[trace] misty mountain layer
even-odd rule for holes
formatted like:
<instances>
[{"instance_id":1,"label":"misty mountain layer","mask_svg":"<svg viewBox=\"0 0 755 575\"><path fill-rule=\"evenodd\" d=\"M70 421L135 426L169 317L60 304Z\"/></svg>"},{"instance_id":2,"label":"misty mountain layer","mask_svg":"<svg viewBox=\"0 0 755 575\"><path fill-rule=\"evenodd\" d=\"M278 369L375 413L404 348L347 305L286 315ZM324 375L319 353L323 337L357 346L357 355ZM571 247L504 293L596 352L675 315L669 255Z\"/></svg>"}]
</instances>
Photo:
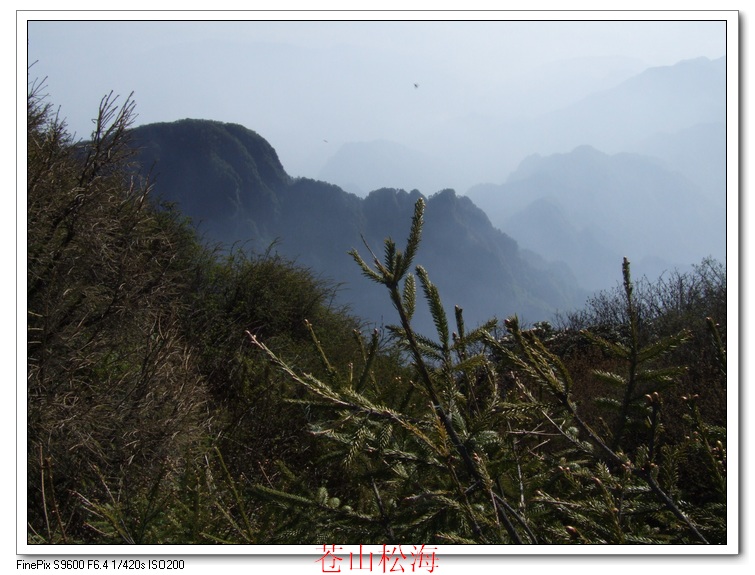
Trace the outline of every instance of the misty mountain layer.
<instances>
[{"instance_id":1,"label":"misty mountain layer","mask_svg":"<svg viewBox=\"0 0 755 575\"><path fill-rule=\"evenodd\" d=\"M668 66L650 68L613 85L608 85L572 102L534 116L517 115L513 109L502 109L497 116L482 116L471 110L467 116L448 119L432 133L416 135L417 148L412 144L384 141L347 143L335 150L323 164L319 177L356 193L375 189L376 185L419 189L427 193L450 186L465 194L474 185L485 183L502 184L523 160L533 155L567 154L579 146L587 145L610 155L627 152L656 157L670 170L676 171L700 188L705 195L722 205L725 197L726 133L726 59L697 58ZM537 99L549 79L544 77L540 83L530 83L532 98ZM552 85L547 83L552 99L556 98Z\"/></svg>"},{"instance_id":2,"label":"misty mountain layer","mask_svg":"<svg viewBox=\"0 0 755 575\"><path fill-rule=\"evenodd\" d=\"M546 157L535 155L525 160L504 185L481 185L470 190L469 196L486 211L494 224L510 233L525 247L533 250L552 261L563 261L574 271L583 286L594 290L614 286L615 262L626 256L633 262L637 274L655 278L663 272L692 265L709 256L724 261L726 251L726 230L725 191L715 198L702 187L653 157L627 153L608 155L583 145L567 154L556 154Z\"/></svg>"},{"instance_id":3,"label":"misty mountain layer","mask_svg":"<svg viewBox=\"0 0 755 575\"><path fill-rule=\"evenodd\" d=\"M239 125L200 120L185 120L180 122L152 124L133 129L141 170L154 179L157 199L178 204L178 208L192 219L207 240L243 246L261 253L271 248L341 285L340 303L349 305L354 313L375 324L396 323L394 311L382 289L365 278L347 251L355 248L368 255L363 239L381 258L383 241L388 235L401 244L407 234L415 202L422 195L418 192L384 188L373 191L364 199L325 182L287 176L273 148L258 134ZM485 213L466 198L449 189L427 197L424 234L415 262L427 268L451 315L455 304L464 308L467 323L473 326L494 316L502 318L515 313L527 321L550 319L555 311L572 309L582 304L587 295L563 266L549 265L533 254L520 250L516 241L493 226ZM432 324L428 311L418 305L416 320L421 330L431 334Z\"/></svg>"},{"instance_id":4,"label":"misty mountain layer","mask_svg":"<svg viewBox=\"0 0 755 575\"><path fill-rule=\"evenodd\" d=\"M379 253L386 235L402 242L420 189L428 196L425 235L417 262L427 267L449 306L462 305L470 323L517 313L530 322L550 318L553 313L582 306L587 292L616 286L623 256L631 259L635 275L654 278L668 270L685 269L707 257L726 259L726 61L701 58L647 70L557 110L532 118L510 119L470 117L452 119L454 140L438 135L422 152L392 141L352 142L336 148L318 175L324 181L289 177L272 146L258 134L239 125L197 120L145 125L134 130L143 172L156 174L156 194L190 216L208 240L232 244L240 242L259 253L271 247L341 285L340 303L349 304L355 313L375 323L391 323L395 319L383 293L363 276L346 252L354 248L364 251L363 239ZM459 197L448 187L476 176L479 183ZM429 316L418 311L418 319L429 329Z\"/></svg>"}]
</instances>

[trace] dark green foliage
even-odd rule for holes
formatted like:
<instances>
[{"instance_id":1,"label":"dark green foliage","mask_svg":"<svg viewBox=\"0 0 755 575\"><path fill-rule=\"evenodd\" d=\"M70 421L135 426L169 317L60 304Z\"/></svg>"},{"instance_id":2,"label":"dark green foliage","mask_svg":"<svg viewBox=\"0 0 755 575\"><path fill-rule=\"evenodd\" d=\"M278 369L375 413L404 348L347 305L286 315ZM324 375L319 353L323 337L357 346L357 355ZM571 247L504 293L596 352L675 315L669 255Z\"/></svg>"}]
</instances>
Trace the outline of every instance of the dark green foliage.
<instances>
[{"instance_id":1,"label":"dark green foliage","mask_svg":"<svg viewBox=\"0 0 755 575\"><path fill-rule=\"evenodd\" d=\"M309 409L286 402L301 394L270 368L249 345L243 332L248 331L268 341L281 355L302 369L321 374L328 372L311 344L310 329L313 324L325 335L323 350L340 365L359 360L361 354L352 334L358 326L357 321L341 310L329 306L335 289L308 271L274 255L251 256L239 251L235 251L209 264L191 297L194 311L187 322L187 335L199 351L199 364L210 392L222 432L218 440L228 468L237 477L241 475L262 479L276 475L276 461L283 460L290 465L306 467L319 450L306 430Z\"/></svg>"},{"instance_id":2,"label":"dark green foliage","mask_svg":"<svg viewBox=\"0 0 755 575\"><path fill-rule=\"evenodd\" d=\"M675 345L652 361L658 369L686 369L678 375L674 388L664 395L664 410L666 417L665 431L670 440L677 442L682 441L687 432L683 422L687 407L681 396L699 396L704 419L714 425L725 426L727 421L725 356L726 334L726 270L720 263L706 258L689 273L672 272L653 283L644 278L633 282L634 312L636 316L636 337L639 345L662 352L664 348L657 343L682 333L686 333L684 345ZM625 307L622 303L624 288L620 286L616 290L599 293L589 300L585 309L567 316L562 322L561 330L564 335L553 341L553 347L566 358L570 367L581 371L580 363L584 361L584 346L578 343L578 337L570 334L588 327L591 333L599 334L604 338L626 344L631 336L624 326L629 325ZM602 395L588 372L575 392L579 398ZM593 367L602 364L604 372L611 369L609 357L603 354L590 360Z\"/></svg>"},{"instance_id":3,"label":"dark green foliage","mask_svg":"<svg viewBox=\"0 0 755 575\"><path fill-rule=\"evenodd\" d=\"M37 85L29 92L28 222L28 534L30 542L176 543L259 542L253 516L263 512L237 482L242 477L274 482L288 466L313 469L309 484L334 477L313 468L312 461L324 455L306 429L312 407L294 403L298 391L270 369L266 360L248 346L245 329L266 338L287 360L321 375L320 353L310 345L311 325L324 336L321 349L341 365L366 361L355 334L359 321L332 304L336 288L307 269L270 252L255 256L239 248L224 252L205 249L175 208L159 207L148 198L152 188L133 176L133 145L129 140L133 105L129 99L118 109L112 97L104 98L91 142L72 143L63 124L52 116ZM398 358L371 346L371 374L398 373ZM243 148L256 145L242 130ZM374 385L374 376L364 378L362 385Z\"/></svg>"},{"instance_id":4,"label":"dark green foliage","mask_svg":"<svg viewBox=\"0 0 755 575\"><path fill-rule=\"evenodd\" d=\"M193 235L174 213L153 211L147 200L149 188L130 179L125 169L132 152L126 141L133 111L131 99L118 108L113 97L103 98L91 142L74 147L60 121L52 117L37 85L31 87L28 100L27 307L28 520L30 540L52 542L86 540L98 531L88 522L84 507L115 506L128 511L129 520L144 519L122 536L124 540L141 541L154 502L162 497L161 490L204 442L211 428L202 378L193 361L192 351L181 333L181 320L187 309L180 297L186 275L190 275L195 245Z\"/></svg>"},{"instance_id":5,"label":"dark green foliage","mask_svg":"<svg viewBox=\"0 0 755 575\"><path fill-rule=\"evenodd\" d=\"M427 268L418 265L427 234L462 233L458 221L484 217L448 190L427 201L420 194L381 192L372 197L391 233L399 231L389 215L413 205L409 234L403 247L388 237L379 256L371 251L368 231L364 241L369 257L352 250L355 271L387 294L396 323L364 334L360 320L333 304L339 287L271 249L259 254L238 246L222 251L205 248L178 211L149 202L150 184L135 179L128 133L134 104L104 98L91 142L73 143L33 85L28 108L28 193L27 538L32 543L310 544L403 542L445 544L685 544L727 542L726 365L725 270L707 260L690 275L676 274L656 285L633 281L626 260L620 290L595 296L586 310L558 329L543 321L526 330L515 315L500 328L495 320L469 328L461 307L446 308ZM341 204L339 189L311 181L287 182L269 148L238 126L208 126L208 137L237 138L235 166L216 164L229 178L265 172L264 181L278 178L292 198L316 191L304 208L322 203L342 208L340 218L359 218L358 204ZM515 254L513 241L487 251L484 233L469 258L483 262L499 249ZM433 337L417 329L419 314L428 316ZM253 163L240 151L255 148L267 161ZM301 234L330 235L307 222ZM514 276L528 273L514 262L506 272ZM465 252L446 238L447 249Z\"/></svg>"},{"instance_id":6,"label":"dark green foliage","mask_svg":"<svg viewBox=\"0 0 755 575\"><path fill-rule=\"evenodd\" d=\"M623 263L623 323L613 325L622 336L614 339L583 330L581 345L594 345L617 369L598 371L596 377L616 388L614 416L601 430L584 420L574 394L580 383L573 378L565 362L540 337L555 339L558 334L548 323L524 331L515 317L505 321L509 335L501 339L491 336L495 321L466 333L461 309L455 309L456 331L452 334L438 291L422 266L415 269L437 331L437 341L415 333L411 323L417 290L410 269L420 241L425 201L418 199L406 248L401 252L392 239L386 239L382 261L372 251L368 261L353 250L352 255L365 277L386 287L400 321L389 329L414 368L408 379L364 389L369 360L355 390L353 377L341 375L323 355L328 377L316 377L290 366L253 334L248 334L253 345L266 353L274 366L308 393L309 401L322 407L310 428L330 449L329 465L337 465L356 487L347 500L330 498L326 485L304 492L289 480L273 488L259 485L251 487L257 496L284 509L286 521L270 518L274 541L291 543L303 534L295 524L314 525L324 541L338 540L347 543L377 543L385 538L432 543L552 543L605 544L720 543L726 541L725 429L705 423L693 402L687 422L694 431L681 443L664 441L664 393L684 375L684 368L661 363L689 340L688 331L641 340L639 315L628 260ZM713 484L716 495L705 501L694 494L680 477L692 469ZM723 341L713 331L717 357L723 357ZM414 398L411 402L394 386L397 382Z\"/></svg>"}]
</instances>

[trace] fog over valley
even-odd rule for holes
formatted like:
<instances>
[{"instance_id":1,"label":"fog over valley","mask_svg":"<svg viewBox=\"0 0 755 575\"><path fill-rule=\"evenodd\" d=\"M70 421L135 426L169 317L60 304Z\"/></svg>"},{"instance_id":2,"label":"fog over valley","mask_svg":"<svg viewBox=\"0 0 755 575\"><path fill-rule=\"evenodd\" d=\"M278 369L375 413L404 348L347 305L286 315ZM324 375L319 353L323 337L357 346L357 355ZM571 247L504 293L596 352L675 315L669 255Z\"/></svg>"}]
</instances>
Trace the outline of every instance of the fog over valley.
<instances>
[{"instance_id":1,"label":"fog over valley","mask_svg":"<svg viewBox=\"0 0 755 575\"><path fill-rule=\"evenodd\" d=\"M426 241L417 257L449 297L446 304L470 307L471 323L516 312L535 322L580 306L593 291L614 287L620 281L622 257L631 259L635 275L654 278L673 269L686 270L708 257L726 261L726 21L591 20L587 21L417 21L29 22L29 78L45 78L46 92L79 140L88 138L100 99L111 91L122 99L133 92L143 164L156 174L156 195L176 203L211 239L228 243L249 241L261 252L270 245L342 284L345 302L380 324L391 306L376 308L369 288L346 251L363 247L363 236L377 249L389 234L401 244L408 231L414 200L428 199ZM109 46L105 51L91 50L91 44Z\"/></svg>"}]
</instances>

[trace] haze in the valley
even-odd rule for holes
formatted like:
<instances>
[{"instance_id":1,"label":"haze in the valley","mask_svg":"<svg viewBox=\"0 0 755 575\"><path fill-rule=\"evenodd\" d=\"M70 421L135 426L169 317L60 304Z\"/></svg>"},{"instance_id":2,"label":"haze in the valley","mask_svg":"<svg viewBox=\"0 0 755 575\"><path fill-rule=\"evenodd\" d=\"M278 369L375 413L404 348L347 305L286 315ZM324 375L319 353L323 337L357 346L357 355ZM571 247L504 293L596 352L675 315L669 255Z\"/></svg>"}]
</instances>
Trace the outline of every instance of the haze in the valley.
<instances>
[{"instance_id":1,"label":"haze in the valley","mask_svg":"<svg viewBox=\"0 0 755 575\"><path fill-rule=\"evenodd\" d=\"M588 290L615 284L622 256L629 256L649 275L697 263L705 256L725 259L726 155L726 21L629 21L599 20L591 21L555 21L393 22L389 21L83 22L28 22L29 78L46 78L47 92L77 137L88 138L100 99L110 91L124 98L133 91L139 125L193 118L238 123L258 133L274 147L288 175L323 180L363 197L378 188L416 189L428 196L449 187L470 197L502 231L547 260L565 262Z\"/></svg>"}]
</instances>

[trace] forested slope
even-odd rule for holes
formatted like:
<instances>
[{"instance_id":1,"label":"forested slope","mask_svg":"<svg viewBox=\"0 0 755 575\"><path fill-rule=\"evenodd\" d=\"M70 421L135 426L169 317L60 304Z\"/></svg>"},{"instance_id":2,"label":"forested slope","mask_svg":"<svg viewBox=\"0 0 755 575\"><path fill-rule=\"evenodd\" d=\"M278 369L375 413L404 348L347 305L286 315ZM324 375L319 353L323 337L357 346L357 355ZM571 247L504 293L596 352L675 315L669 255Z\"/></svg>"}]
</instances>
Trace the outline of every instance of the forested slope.
<instances>
[{"instance_id":1,"label":"forested slope","mask_svg":"<svg viewBox=\"0 0 755 575\"><path fill-rule=\"evenodd\" d=\"M399 203L411 216L394 221L388 206L369 234L396 237L358 246L348 255L354 268L393 306L387 328L366 330L360 319L333 305L335 287L307 268L268 251L216 250L202 243L181 212L153 204L151 182L134 177L133 102L103 99L96 131L89 142L73 142L37 84L31 84L28 100L27 155L27 541L32 544L332 544L336 543L497 544L699 544L727 542L726 271L713 260L656 284L633 280L629 261L617 262L618 290L593 297L583 311L565 317L562 325L539 323L526 330L516 316L478 326L465 322L464 300L447 314L442 290L433 282L435 260L421 246L461 222L486 223L480 212L448 191L428 199L411 193L380 192L370 201ZM488 240L499 250L514 249L510 238L491 239L482 233L469 260L489 261ZM268 154L269 166L287 193L307 184L287 181ZM433 331L418 333L414 314L428 309ZM259 190L271 211L281 210L269 188ZM265 169L256 161L247 163L249 178ZM512 266L506 272L518 277L528 270Z\"/></svg>"}]
</instances>

